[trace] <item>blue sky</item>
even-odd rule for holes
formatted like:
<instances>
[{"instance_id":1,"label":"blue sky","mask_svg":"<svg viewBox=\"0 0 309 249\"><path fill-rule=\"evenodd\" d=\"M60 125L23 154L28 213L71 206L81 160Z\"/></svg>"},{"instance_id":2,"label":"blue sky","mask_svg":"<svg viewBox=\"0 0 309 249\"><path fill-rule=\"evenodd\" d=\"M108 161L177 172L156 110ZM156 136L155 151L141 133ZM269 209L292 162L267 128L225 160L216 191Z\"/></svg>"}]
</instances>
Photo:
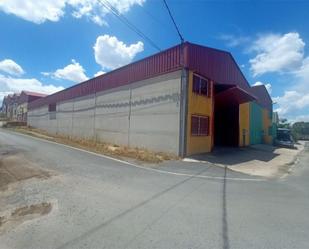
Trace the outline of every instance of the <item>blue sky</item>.
<instances>
[{"instance_id":1,"label":"blue sky","mask_svg":"<svg viewBox=\"0 0 309 249\"><path fill-rule=\"evenodd\" d=\"M99 74L113 69L157 52L157 50L122 23L96 0L43 0L39 2L34 0L1 0L0 5L0 98L9 93L24 89L49 93L57 91ZM196 43L229 51L233 54L250 84L266 84L276 104L275 106L281 117L286 117L292 120L309 120L309 12L309 1L183 1L167 0L171 10L185 40ZM161 0L102 0L105 4L109 3L114 7L163 49L173 46L179 42L176 32Z\"/></svg>"}]
</instances>

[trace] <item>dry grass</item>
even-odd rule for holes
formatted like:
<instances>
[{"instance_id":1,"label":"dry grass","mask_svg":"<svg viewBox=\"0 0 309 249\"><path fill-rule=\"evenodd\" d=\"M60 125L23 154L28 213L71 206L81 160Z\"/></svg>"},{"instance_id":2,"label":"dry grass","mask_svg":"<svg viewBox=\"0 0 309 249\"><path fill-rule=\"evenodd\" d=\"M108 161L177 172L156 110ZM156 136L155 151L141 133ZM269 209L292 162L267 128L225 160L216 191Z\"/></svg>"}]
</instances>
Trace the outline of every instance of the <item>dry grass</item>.
<instances>
[{"instance_id":1,"label":"dry grass","mask_svg":"<svg viewBox=\"0 0 309 249\"><path fill-rule=\"evenodd\" d=\"M115 157L120 158L129 158L148 163L158 163L162 162L166 160L179 159L176 155L160 152L159 153L150 151L145 149L126 147L128 146L120 146L112 144L99 141L85 139L81 139L68 136L59 135L51 135L45 131L30 127L15 127L14 130L22 133L56 142L68 145L98 153Z\"/></svg>"}]
</instances>

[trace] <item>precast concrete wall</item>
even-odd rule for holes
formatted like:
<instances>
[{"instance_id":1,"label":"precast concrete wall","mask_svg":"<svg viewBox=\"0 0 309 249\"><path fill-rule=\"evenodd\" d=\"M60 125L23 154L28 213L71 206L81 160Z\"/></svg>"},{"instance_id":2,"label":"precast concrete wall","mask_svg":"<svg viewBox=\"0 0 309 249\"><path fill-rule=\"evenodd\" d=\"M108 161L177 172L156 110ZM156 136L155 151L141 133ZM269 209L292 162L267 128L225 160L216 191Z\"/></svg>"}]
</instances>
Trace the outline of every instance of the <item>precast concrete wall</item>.
<instances>
[{"instance_id":1,"label":"precast concrete wall","mask_svg":"<svg viewBox=\"0 0 309 249\"><path fill-rule=\"evenodd\" d=\"M27 124L34 127L47 130L48 126L49 117L48 108L47 106L45 106L32 110L28 113L28 117Z\"/></svg>"},{"instance_id":2,"label":"precast concrete wall","mask_svg":"<svg viewBox=\"0 0 309 249\"><path fill-rule=\"evenodd\" d=\"M62 102L57 104L57 111L56 115L57 125L57 132L60 134L66 135L71 137L72 135L73 137L73 117L74 113L73 111L74 105L74 101L70 100L72 101L68 101Z\"/></svg>"},{"instance_id":3,"label":"precast concrete wall","mask_svg":"<svg viewBox=\"0 0 309 249\"><path fill-rule=\"evenodd\" d=\"M84 138L122 145L144 148L155 151L161 151L179 154L180 99L181 71L174 72L138 82L128 85L66 101L57 103L56 114L56 119L52 119L48 110L48 106L42 107L28 111L28 124L55 134L67 135L76 138Z\"/></svg>"},{"instance_id":4,"label":"precast concrete wall","mask_svg":"<svg viewBox=\"0 0 309 249\"><path fill-rule=\"evenodd\" d=\"M128 141L129 127L130 98L130 90L127 86L123 88L119 88L116 90L102 92L97 94L96 98L95 121L95 126L96 136L98 140L104 141L117 144L124 145L129 145Z\"/></svg>"},{"instance_id":5,"label":"precast concrete wall","mask_svg":"<svg viewBox=\"0 0 309 249\"><path fill-rule=\"evenodd\" d=\"M95 95L89 95L74 100L73 110L73 119L72 136L78 138L92 139L95 138L94 124L95 114L94 116L95 110Z\"/></svg>"}]
</instances>

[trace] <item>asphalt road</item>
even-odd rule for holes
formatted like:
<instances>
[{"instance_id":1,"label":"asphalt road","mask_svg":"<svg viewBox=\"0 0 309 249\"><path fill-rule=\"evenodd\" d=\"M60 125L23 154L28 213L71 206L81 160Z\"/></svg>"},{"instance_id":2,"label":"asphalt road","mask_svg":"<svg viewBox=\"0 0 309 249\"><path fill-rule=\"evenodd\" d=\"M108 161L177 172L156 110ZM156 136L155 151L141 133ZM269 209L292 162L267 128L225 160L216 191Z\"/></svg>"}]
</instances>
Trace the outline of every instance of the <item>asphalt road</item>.
<instances>
[{"instance_id":1,"label":"asphalt road","mask_svg":"<svg viewBox=\"0 0 309 249\"><path fill-rule=\"evenodd\" d=\"M24 184L21 191L14 197L29 203L36 201L50 201L53 205L52 212L46 216L23 223L12 230L0 235L0 249L29 249L55 249L70 248L74 249L119 248L226 248L285 248L290 249L294 248L305 249L309 248L309 147L301 154L292 174L282 179L272 180L251 177L206 164L187 164L183 162L171 162L165 167L150 169L127 164L64 146L0 130L0 145L11 146L42 167L58 173L49 180L28 181Z\"/></svg>"}]
</instances>

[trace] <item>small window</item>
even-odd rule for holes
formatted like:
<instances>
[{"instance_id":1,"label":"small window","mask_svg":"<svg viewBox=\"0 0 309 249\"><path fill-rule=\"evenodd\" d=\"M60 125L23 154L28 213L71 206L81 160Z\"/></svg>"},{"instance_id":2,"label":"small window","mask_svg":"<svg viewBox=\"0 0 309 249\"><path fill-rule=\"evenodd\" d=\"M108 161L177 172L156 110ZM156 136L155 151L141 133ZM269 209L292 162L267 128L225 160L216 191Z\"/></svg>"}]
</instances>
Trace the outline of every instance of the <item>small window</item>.
<instances>
[{"instance_id":1,"label":"small window","mask_svg":"<svg viewBox=\"0 0 309 249\"><path fill-rule=\"evenodd\" d=\"M48 105L49 119L52 120L56 119L56 103L52 103L54 104L50 104Z\"/></svg>"},{"instance_id":2,"label":"small window","mask_svg":"<svg viewBox=\"0 0 309 249\"><path fill-rule=\"evenodd\" d=\"M208 116L204 116L192 115L191 118L191 135L196 136L208 136L209 134L209 118Z\"/></svg>"},{"instance_id":3,"label":"small window","mask_svg":"<svg viewBox=\"0 0 309 249\"><path fill-rule=\"evenodd\" d=\"M48 109L49 112L55 112L56 110L56 103L52 103L54 104L49 104Z\"/></svg>"},{"instance_id":4,"label":"small window","mask_svg":"<svg viewBox=\"0 0 309 249\"><path fill-rule=\"evenodd\" d=\"M209 87L208 80L203 78L199 76L194 74L193 77L193 92L202 95L209 96L209 92L208 89Z\"/></svg>"}]
</instances>

